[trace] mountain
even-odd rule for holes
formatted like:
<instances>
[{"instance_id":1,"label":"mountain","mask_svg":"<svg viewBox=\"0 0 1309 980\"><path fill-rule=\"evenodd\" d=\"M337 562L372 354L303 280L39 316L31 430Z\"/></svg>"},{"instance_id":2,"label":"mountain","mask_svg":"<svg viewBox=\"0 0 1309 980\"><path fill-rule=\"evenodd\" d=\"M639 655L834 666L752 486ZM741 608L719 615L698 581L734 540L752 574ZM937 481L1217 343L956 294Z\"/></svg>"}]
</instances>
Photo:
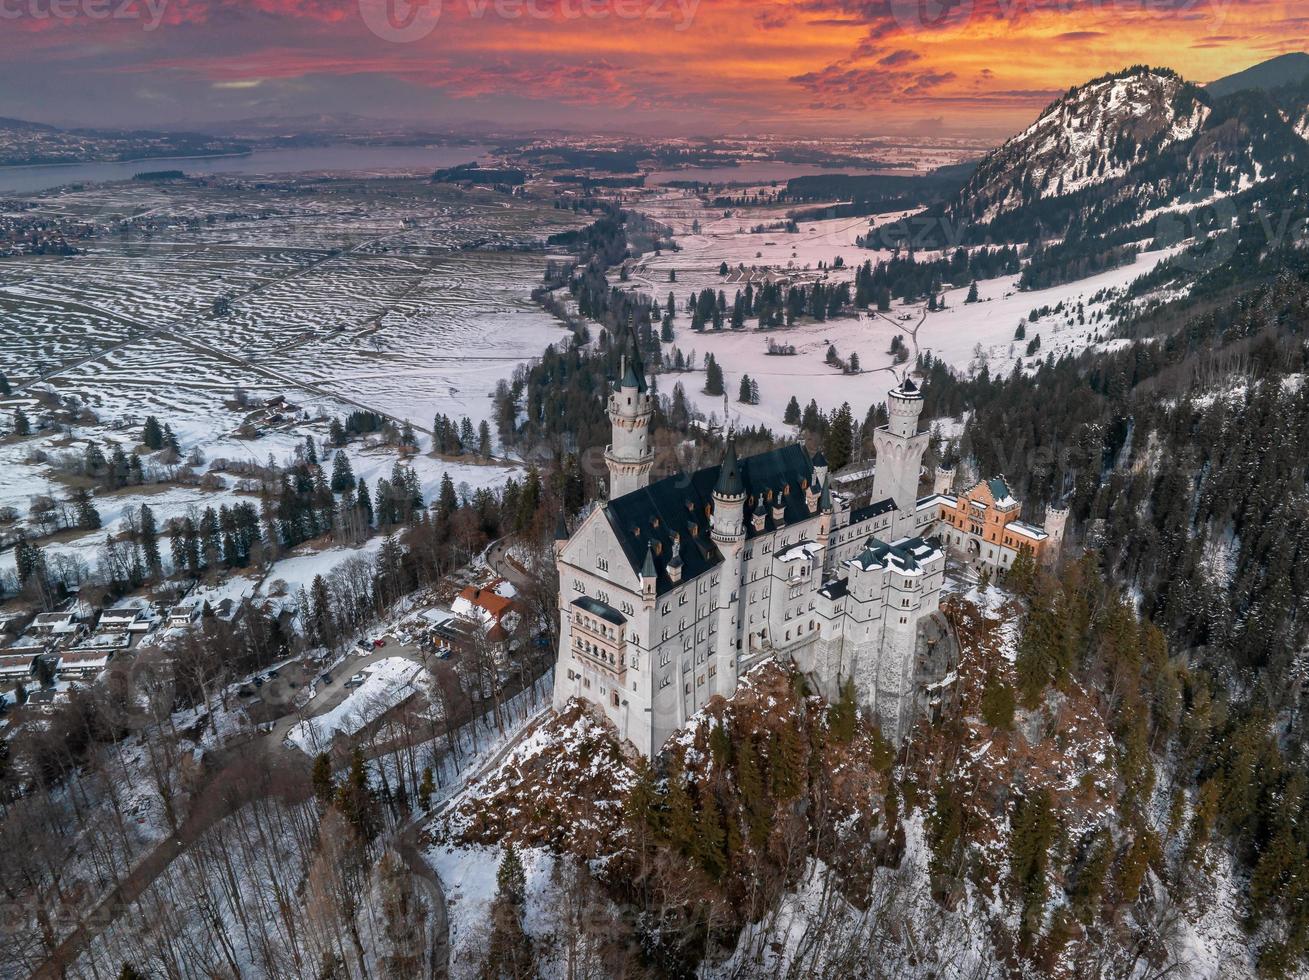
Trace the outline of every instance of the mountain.
<instances>
[{"instance_id":1,"label":"mountain","mask_svg":"<svg viewBox=\"0 0 1309 980\"><path fill-rule=\"evenodd\" d=\"M1199 232L1232 231L1237 220L1251 221L1262 212L1279 213L1304 198L1309 161L1309 82L1271 92L1246 88L1219 97L1168 69L1135 66L1073 88L1043 111L1034 123L987 155L954 198L933 210L964 244L1009 243L1031 245L1023 287L1041 288L1129 262L1143 244L1174 244Z\"/></svg>"},{"instance_id":2,"label":"mountain","mask_svg":"<svg viewBox=\"0 0 1309 980\"><path fill-rule=\"evenodd\" d=\"M1281 55L1228 76L1210 82L1205 90L1215 97L1227 96L1236 92L1251 89L1270 91L1309 80L1309 53L1295 52Z\"/></svg>"},{"instance_id":3,"label":"mountain","mask_svg":"<svg viewBox=\"0 0 1309 980\"><path fill-rule=\"evenodd\" d=\"M1135 68L1105 76L1073 89L1046 108L1033 124L984 158L961 192L961 203L968 203L974 219L986 221L1038 199L1061 196L1126 177L1137 165L1168 146L1194 137L1202 128L1212 109L1203 91L1166 69Z\"/></svg>"}]
</instances>

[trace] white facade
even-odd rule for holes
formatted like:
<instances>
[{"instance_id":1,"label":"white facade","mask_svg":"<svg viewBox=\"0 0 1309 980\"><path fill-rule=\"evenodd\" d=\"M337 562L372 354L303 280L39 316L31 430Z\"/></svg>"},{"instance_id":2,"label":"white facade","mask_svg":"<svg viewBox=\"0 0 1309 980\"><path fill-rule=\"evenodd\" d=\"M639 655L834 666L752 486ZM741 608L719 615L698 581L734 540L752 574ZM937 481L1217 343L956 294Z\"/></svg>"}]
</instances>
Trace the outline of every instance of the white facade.
<instances>
[{"instance_id":1,"label":"white facade","mask_svg":"<svg viewBox=\"0 0 1309 980\"><path fill-rule=\"evenodd\" d=\"M643 380L629 368L608 401L615 434L606 458L611 470L611 495L569 535L561 523L556 542L561 618L554 700L557 709L576 695L602 708L622 736L649 757L714 695L732 695L742 674L767 657L794 664L830 699L853 677L861 705L878 717L888 738L902 738L909 728L917 689L919 626L937 611L944 564L942 551L923 540L914 498L927 435L916 431L923 397L908 381L891 392L892 422L878 434L878 486L888 497L857 511L830 490L826 462L795 445L739 461L731 442L721 465L649 484L648 423L631 425L648 402Z\"/></svg>"}]
</instances>

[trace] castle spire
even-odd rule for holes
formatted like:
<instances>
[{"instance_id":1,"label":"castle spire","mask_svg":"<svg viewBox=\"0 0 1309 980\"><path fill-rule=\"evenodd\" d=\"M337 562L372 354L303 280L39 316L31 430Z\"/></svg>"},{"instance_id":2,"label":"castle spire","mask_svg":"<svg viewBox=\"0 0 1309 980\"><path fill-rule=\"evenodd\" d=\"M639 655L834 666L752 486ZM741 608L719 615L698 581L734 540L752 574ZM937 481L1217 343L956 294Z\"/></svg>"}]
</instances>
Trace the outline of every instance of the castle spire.
<instances>
[{"instance_id":1,"label":"castle spire","mask_svg":"<svg viewBox=\"0 0 1309 980\"><path fill-rule=\"evenodd\" d=\"M736 497L744 494L744 485L737 456L735 438L729 438L714 490L715 495L726 497Z\"/></svg>"}]
</instances>

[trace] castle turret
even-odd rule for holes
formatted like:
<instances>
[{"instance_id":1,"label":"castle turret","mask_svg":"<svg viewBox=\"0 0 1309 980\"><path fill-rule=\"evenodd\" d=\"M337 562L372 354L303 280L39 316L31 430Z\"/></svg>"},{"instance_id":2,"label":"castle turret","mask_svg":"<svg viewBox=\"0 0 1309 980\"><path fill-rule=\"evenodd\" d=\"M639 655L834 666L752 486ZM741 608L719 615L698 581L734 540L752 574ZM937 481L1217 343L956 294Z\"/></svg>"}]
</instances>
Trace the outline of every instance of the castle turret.
<instances>
[{"instance_id":1,"label":"castle turret","mask_svg":"<svg viewBox=\"0 0 1309 980\"><path fill-rule=\"evenodd\" d=\"M716 593L714 598L716 625L714 652L718 680L716 690L721 693L735 691L738 678L738 640L739 624L736 607L742 572L741 558L745 539L745 486L737 456L735 442L729 439L712 496L713 513L710 537L722 557Z\"/></svg>"},{"instance_id":2,"label":"castle turret","mask_svg":"<svg viewBox=\"0 0 1309 980\"><path fill-rule=\"evenodd\" d=\"M654 412L653 401L635 342L630 357L623 357L622 376L609 396L608 413L612 428L611 443L606 450L605 459L610 475L609 499L616 499L648 485L653 462L653 453L650 447L650 425Z\"/></svg>"},{"instance_id":3,"label":"castle turret","mask_svg":"<svg viewBox=\"0 0 1309 980\"><path fill-rule=\"evenodd\" d=\"M942 465L937 467L934 476L934 481L933 492L936 494L949 494L954 487L955 467Z\"/></svg>"},{"instance_id":4,"label":"castle turret","mask_svg":"<svg viewBox=\"0 0 1309 980\"><path fill-rule=\"evenodd\" d=\"M922 457L930 438L930 433L917 431L923 404L923 394L910 378L906 378L888 393L888 424L877 429L873 435L877 458L874 476L873 499L878 501L890 498L896 505L889 537L893 541L915 534L917 493Z\"/></svg>"},{"instance_id":5,"label":"castle turret","mask_svg":"<svg viewBox=\"0 0 1309 980\"><path fill-rule=\"evenodd\" d=\"M1069 507L1052 504L1047 509L1044 524L1044 529L1049 537L1042 552L1047 561L1054 561L1062 549L1069 512Z\"/></svg>"},{"instance_id":6,"label":"castle turret","mask_svg":"<svg viewBox=\"0 0 1309 980\"><path fill-rule=\"evenodd\" d=\"M648 604L652 604L656 598L657 572L654 560L654 544L648 546L640 575L640 583L643 600Z\"/></svg>"}]
</instances>

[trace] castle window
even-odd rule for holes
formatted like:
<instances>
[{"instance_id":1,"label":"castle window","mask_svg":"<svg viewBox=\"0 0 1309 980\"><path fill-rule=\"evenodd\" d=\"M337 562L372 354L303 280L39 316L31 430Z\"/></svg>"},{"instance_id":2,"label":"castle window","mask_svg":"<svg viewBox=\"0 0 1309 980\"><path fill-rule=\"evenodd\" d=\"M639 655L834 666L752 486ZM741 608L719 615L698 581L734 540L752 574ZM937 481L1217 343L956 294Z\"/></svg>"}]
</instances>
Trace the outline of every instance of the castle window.
<instances>
[{"instance_id":1,"label":"castle window","mask_svg":"<svg viewBox=\"0 0 1309 980\"><path fill-rule=\"evenodd\" d=\"M661 650L659 657L659 666L662 668L668 666L671 661L671 655L667 652Z\"/></svg>"},{"instance_id":2,"label":"castle window","mask_svg":"<svg viewBox=\"0 0 1309 980\"><path fill-rule=\"evenodd\" d=\"M616 708L619 707L619 695L617 691L614 691L611 696L612 707Z\"/></svg>"},{"instance_id":3,"label":"castle window","mask_svg":"<svg viewBox=\"0 0 1309 980\"><path fill-rule=\"evenodd\" d=\"M598 569L604 571L608 571L608 560L602 557L597 557L596 564Z\"/></svg>"}]
</instances>

